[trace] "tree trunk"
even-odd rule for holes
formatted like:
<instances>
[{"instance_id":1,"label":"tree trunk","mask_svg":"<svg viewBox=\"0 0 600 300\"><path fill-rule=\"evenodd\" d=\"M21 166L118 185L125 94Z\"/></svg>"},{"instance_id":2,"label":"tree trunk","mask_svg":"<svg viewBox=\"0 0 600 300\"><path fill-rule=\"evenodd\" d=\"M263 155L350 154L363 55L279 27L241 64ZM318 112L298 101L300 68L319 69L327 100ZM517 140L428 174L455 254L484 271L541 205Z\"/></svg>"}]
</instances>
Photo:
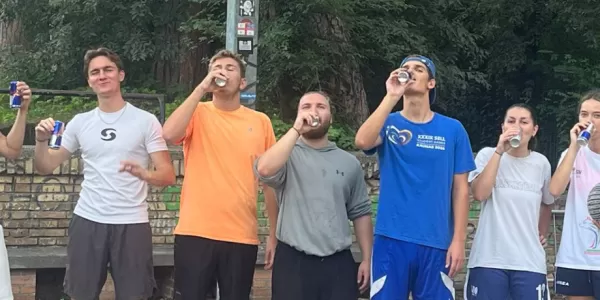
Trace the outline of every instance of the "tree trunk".
<instances>
[{"instance_id":1,"label":"tree trunk","mask_svg":"<svg viewBox=\"0 0 600 300\"><path fill-rule=\"evenodd\" d=\"M0 21L0 47L12 46L16 46L21 44L22 40L22 34L20 26L18 20L14 20L10 21Z\"/></svg>"},{"instance_id":2,"label":"tree trunk","mask_svg":"<svg viewBox=\"0 0 600 300\"><path fill-rule=\"evenodd\" d=\"M368 118L369 114L366 98L366 93L364 87L358 59L351 56L343 56L344 53L348 53L348 49L352 49L347 31L345 30L343 21L337 17L325 14L316 14L313 18L317 29L319 38L335 42L331 44L337 45L337 49L330 52L342 54L333 64L338 66L337 72L330 75L324 74L326 90L331 96L336 115L345 116L346 122L356 129Z\"/></svg>"}]
</instances>

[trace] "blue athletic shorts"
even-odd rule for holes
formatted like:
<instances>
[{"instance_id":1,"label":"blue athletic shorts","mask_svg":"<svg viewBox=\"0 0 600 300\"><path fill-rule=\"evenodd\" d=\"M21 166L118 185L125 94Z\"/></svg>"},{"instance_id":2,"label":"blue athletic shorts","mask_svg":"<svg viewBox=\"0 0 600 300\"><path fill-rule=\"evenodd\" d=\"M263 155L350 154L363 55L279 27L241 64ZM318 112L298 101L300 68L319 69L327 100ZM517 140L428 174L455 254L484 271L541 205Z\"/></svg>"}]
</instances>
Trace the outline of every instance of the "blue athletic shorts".
<instances>
[{"instance_id":1,"label":"blue athletic shorts","mask_svg":"<svg viewBox=\"0 0 600 300\"><path fill-rule=\"evenodd\" d=\"M394 239L379 235L375 235L372 255L371 272L371 300L407 299L410 292L413 300L437 299L442 300L454 299L454 287L453 280L447 275L449 270L445 265L447 251L440 249Z\"/></svg>"},{"instance_id":2,"label":"blue athletic shorts","mask_svg":"<svg viewBox=\"0 0 600 300\"><path fill-rule=\"evenodd\" d=\"M476 268L468 269L467 277L465 281L464 300L476 300L480 299L491 300L521 299L536 300L550 300L550 294L546 274L537 273L525 271L518 271L488 268Z\"/></svg>"}]
</instances>

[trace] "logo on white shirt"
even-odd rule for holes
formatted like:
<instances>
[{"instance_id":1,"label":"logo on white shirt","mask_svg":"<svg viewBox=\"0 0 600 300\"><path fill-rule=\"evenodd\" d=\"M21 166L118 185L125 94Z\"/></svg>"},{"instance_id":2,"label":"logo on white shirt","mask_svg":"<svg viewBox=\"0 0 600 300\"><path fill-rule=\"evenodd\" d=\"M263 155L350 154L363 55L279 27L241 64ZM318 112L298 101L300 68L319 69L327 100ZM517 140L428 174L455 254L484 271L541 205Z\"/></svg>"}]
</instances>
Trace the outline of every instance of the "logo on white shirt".
<instances>
[{"instance_id":1,"label":"logo on white shirt","mask_svg":"<svg viewBox=\"0 0 600 300\"><path fill-rule=\"evenodd\" d=\"M116 139L116 129L112 128L106 128L101 131L101 139L104 141L111 141Z\"/></svg>"}]
</instances>

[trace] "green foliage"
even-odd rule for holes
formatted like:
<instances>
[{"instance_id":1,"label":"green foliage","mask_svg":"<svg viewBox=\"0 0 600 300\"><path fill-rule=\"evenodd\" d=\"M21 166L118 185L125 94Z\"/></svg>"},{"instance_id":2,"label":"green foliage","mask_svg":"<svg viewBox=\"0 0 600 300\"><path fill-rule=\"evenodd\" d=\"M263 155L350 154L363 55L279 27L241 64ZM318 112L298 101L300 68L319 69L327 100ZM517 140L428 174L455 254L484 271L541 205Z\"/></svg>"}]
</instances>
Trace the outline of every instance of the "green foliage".
<instances>
[{"instance_id":1,"label":"green foliage","mask_svg":"<svg viewBox=\"0 0 600 300\"><path fill-rule=\"evenodd\" d=\"M349 151L356 151L354 143L355 132L346 125L335 123L329 128L328 135L330 140L336 143L339 148ZM293 123L289 123L282 120L276 115L270 115L270 117L272 124L277 140L291 129Z\"/></svg>"},{"instance_id":2,"label":"green foliage","mask_svg":"<svg viewBox=\"0 0 600 300\"><path fill-rule=\"evenodd\" d=\"M48 99L45 99L39 96L33 96L33 100L28 113L28 121L31 123L36 123L41 120L50 117L56 120L60 120L67 123L75 114L91 110L97 106L96 101L88 98L80 97L65 97L59 96ZM0 106L0 124L8 125L13 123L16 116L16 110L8 107L9 99L8 95L0 95L0 103L6 103Z\"/></svg>"}]
</instances>

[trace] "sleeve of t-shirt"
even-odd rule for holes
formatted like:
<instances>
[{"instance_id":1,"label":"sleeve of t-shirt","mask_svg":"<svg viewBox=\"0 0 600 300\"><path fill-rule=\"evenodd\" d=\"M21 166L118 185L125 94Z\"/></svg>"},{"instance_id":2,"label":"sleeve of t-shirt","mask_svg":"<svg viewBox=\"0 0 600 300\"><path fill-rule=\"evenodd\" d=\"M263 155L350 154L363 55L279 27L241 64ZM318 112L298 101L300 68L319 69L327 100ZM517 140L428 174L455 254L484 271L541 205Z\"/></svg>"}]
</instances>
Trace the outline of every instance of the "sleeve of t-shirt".
<instances>
[{"instance_id":1,"label":"sleeve of t-shirt","mask_svg":"<svg viewBox=\"0 0 600 300\"><path fill-rule=\"evenodd\" d=\"M354 178L353 183L351 190L351 196L346 205L348 217L352 221L363 216L371 214L371 203L369 198L366 184L362 167L358 164L357 170L354 174Z\"/></svg>"},{"instance_id":2,"label":"sleeve of t-shirt","mask_svg":"<svg viewBox=\"0 0 600 300\"><path fill-rule=\"evenodd\" d=\"M167 151L168 147L164 138L162 134L162 127L155 115L151 115L150 124L149 124L145 139L146 148L148 153L152 153L162 151Z\"/></svg>"},{"instance_id":3,"label":"sleeve of t-shirt","mask_svg":"<svg viewBox=\"0 0 600 300\"><path fill-rule=\"evenodd\" d=\"M180 140L176 141L175 145L180 145L184 142L187 142L191 137L193 132L195 120L198 114L198 107L196 107L188 124L187 125L186 129L185 134Z\"/></svg>"},{"instance_id":4,"label":"sleeve of t-shirt","mask_svg":"<svg viewBox=\"0 0 600 300\"><path fill-rule=\"evenodd\" d=\"M80 115L76 115L65 125L65 129L62 136L61 146L71 153L73 153L80 149L80 144L78 138L79 128L81 128L80 120L81 120Z\"/></svg>"},{"instance_id":5,"label":"sleeve of t-shirt","mask_svg":"<svg viewBox=\"0 0 600 300\"><path fill-rule=\"evenodd\" d=\"M466 131L463 125L459 123L459 126L457 132L454 152L455 156L454 170L454 174L460 174L470 172L476 168L473 156L473 152L470 144L470 140Z\"/></svg>"},{"instance_id":6,"label":"sleeve of t-shirt","mask_svg":"<svg viewBox=\"0 0 600 300\"><path fill-rule=\"evenodd\" d=\"M381 146L382 147L383 147L387 140L385 137L385 131L388 124L389 124L390 116L388 116L384 122L384 124L382 127L382 128L379 133L379 137L381 138L382 142L380 145L375 147L371 149L363 150L363 154L364 153L369 156L375 154Z\"/></svg>"},{"instance_id":7,"label":"sleeve of t-shirt","mask_svg":"<svg viewBox=\"0 0 600 300\"><path fill-rule=\"evenodd\" d=\"M484 148L482 148L477 154L475 158L475 166L476 166L475 170L471 171L469 174L468 178L468 182L470 183L481 174L488 163L494 151L494 148L488 147Z\"/></svg>"},{"instance_id":8,"label":"sleeve of t-shirt","mask_svg":"<svg viewBox=\"0 0 600 300\"><path fill-rule=\"evenodd\" d=\"M554 203L555 202L555 198L551 194L549 190L549 187L551 179L551 167L549 161L546 159L544 166L544 182L542 190L542 202L545 204L550 205Z\"/></svg>"}]
</instances>

